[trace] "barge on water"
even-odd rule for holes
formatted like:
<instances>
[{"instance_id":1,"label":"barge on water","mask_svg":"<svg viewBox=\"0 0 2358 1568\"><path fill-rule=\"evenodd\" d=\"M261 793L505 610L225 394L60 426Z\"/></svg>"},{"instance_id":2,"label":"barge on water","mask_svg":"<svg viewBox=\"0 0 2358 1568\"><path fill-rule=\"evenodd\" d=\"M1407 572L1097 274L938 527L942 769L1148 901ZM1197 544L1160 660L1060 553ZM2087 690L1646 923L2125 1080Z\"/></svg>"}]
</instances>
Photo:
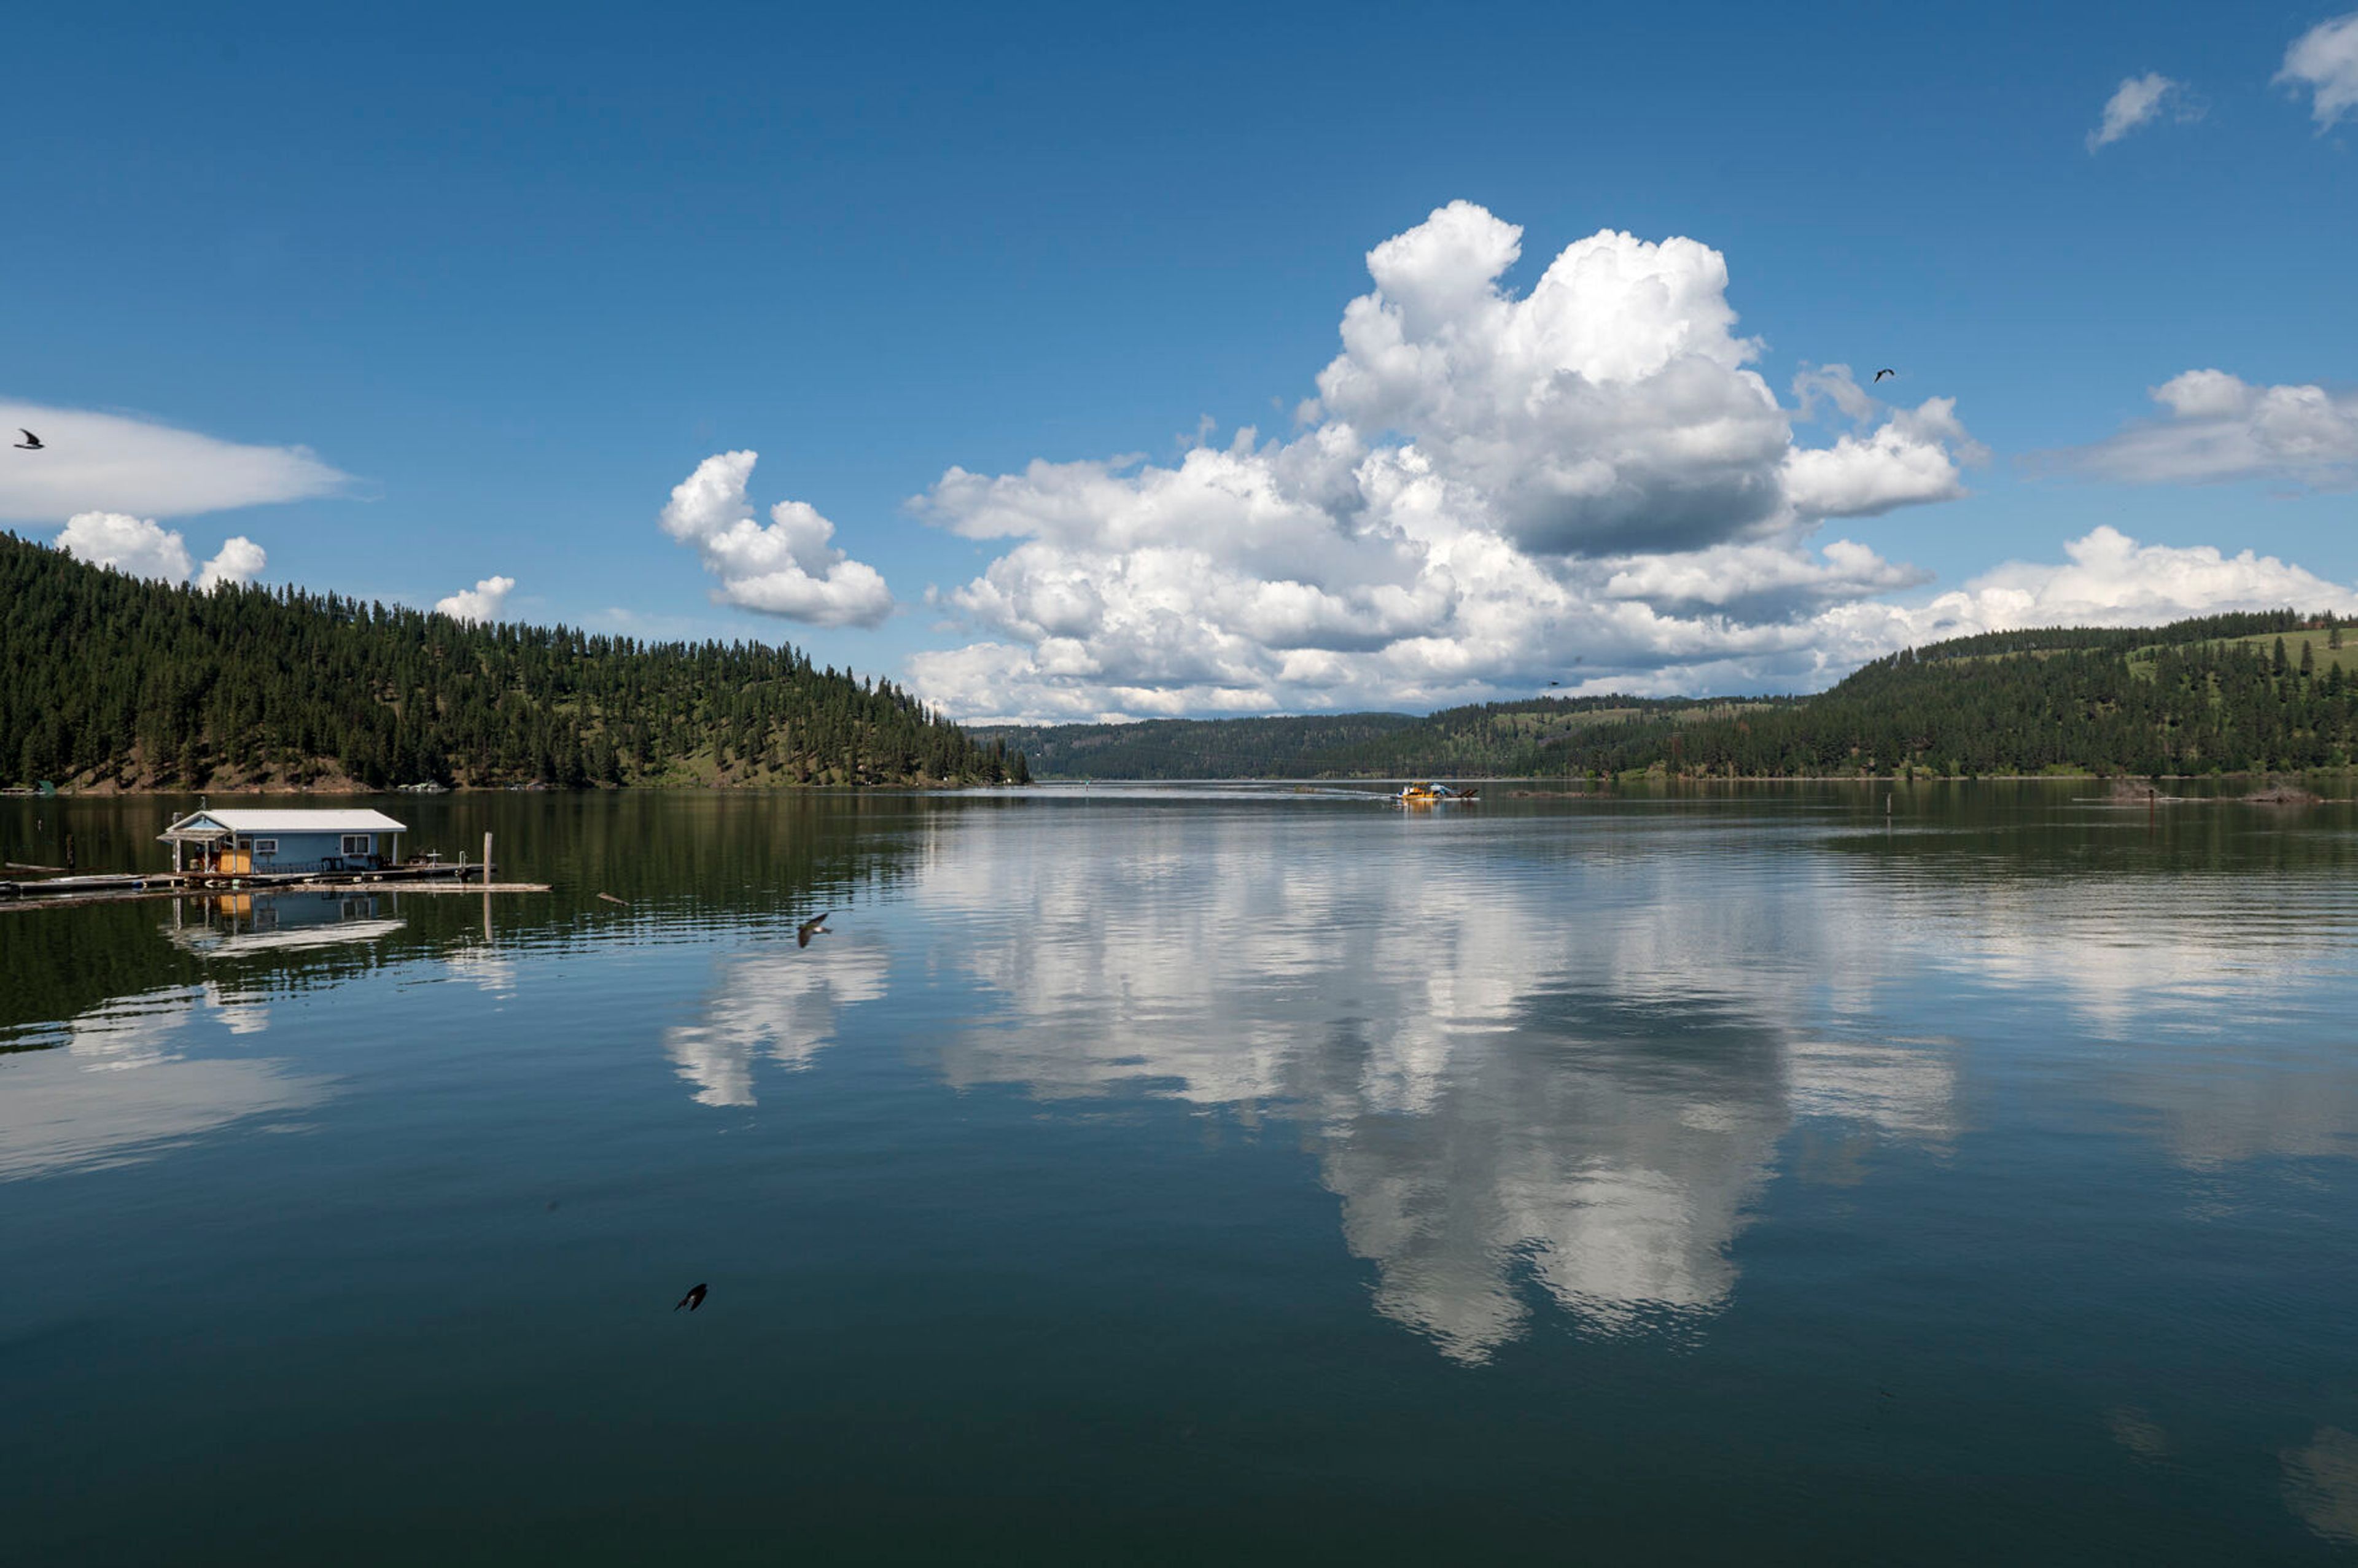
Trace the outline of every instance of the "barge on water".
<instances>
[{"instance_id":1,"label":"barge on water","mask_svg":"<svg viewBox=\"0 0 2358 1568\"><path fill-rule=\"evenodd\" d=\"M1478 800L1478 787L1454 788L1447 784L1419 781L1406 784L1393 799L1401 807L1426 807L1453 804L1473 804Z\"/></svg>"}]
</instances>

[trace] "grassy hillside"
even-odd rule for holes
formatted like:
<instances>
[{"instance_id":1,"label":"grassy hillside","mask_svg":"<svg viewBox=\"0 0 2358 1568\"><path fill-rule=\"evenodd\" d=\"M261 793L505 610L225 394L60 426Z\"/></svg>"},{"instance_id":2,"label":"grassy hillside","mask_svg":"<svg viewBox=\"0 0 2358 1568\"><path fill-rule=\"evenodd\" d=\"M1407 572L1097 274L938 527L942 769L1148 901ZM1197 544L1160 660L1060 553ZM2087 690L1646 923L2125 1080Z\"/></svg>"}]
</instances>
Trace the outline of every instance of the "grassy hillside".
<instances>
[{"instance_id":1,"label":"grassy hillside","mask_svg":"<svg viewBox=\"0 0 2358 1568\"><path fill-rule=\"evenodd\" d=\"M1252 776L1311 776L1331 768L1321 758L1368 743L1420 721L1409 714L1358 713L1335 716L1238 719L1217 720L1151 720L1127 724L976 727L971 732L979 742L1016 748L1040 775L1071 778L1203 779Z\"/></svg>"},{"instance_id":2,"label":"grassy hillside","mask_svg":"<svg viewBox=\"0 0 2358 1568\"><path fill-rule=\"evenodd\" d=\"M1023 759L979 742L888 683L816 667L795 648L752 643L661 643L514 624L478 626L403 608L255 586L202 593L87 566L49 547L0 533L0 777L79 788L375 788L427 781L463 784L885 784L983 782L1023 774Z\"/></svg>"}]
</instances>

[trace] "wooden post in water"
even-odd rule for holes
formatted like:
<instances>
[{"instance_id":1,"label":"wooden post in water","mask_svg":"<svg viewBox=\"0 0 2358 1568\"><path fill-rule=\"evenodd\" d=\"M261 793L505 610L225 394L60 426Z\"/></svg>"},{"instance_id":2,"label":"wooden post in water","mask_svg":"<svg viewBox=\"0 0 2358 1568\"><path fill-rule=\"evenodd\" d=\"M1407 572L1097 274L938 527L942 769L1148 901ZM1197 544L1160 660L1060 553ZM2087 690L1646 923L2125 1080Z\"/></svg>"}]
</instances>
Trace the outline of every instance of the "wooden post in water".
<instances>
[{"instance_id":1,"label":"wooden post in water","mask_svg":"<svg viewBox=\"0 0 2358 1568\"><path fill-rule=\"evenodd\" d=\"M487 885L492 874L492 849L493 836L488 829L483 836L483 873Z\"/></svg>"}]
</instances>

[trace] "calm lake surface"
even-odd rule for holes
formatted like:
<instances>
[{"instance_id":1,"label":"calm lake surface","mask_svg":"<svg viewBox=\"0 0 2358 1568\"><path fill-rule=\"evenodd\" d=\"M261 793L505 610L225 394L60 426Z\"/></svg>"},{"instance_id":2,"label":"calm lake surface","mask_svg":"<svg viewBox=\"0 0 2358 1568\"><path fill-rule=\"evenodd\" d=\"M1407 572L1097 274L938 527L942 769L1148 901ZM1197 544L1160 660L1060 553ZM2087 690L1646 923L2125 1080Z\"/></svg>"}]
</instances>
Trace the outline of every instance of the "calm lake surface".
<instances>
[{"instance_id":1,"label":"calm lake surface","mask_svg":"<svg viewBox=\"0 0 2358 1568\"><path fill-rule=\"evenodd\" d=\"M0 914L0 1526L19 1563L1366 1560L2333 1562L2358 1542L2358 807L2107 806L2087 784L1977 785L1847 788L1522 800L1413 816L1341 791L1103 787L963 797L464 795L383 801L419 849L479 848L551 893L125 903ZM0 859L157 867L174 800L0 802ZM795 924L831 907L833 932L797 947Z\"/></svg>"}]
</instances>

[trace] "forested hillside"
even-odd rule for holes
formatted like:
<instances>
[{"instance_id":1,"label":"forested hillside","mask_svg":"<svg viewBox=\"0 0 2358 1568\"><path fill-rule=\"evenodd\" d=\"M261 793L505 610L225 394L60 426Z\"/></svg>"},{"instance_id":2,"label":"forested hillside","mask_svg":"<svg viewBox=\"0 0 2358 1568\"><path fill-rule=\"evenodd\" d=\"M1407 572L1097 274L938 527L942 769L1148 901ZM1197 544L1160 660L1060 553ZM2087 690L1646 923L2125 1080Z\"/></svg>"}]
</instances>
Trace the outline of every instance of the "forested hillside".
<instances>
[{"instance_id":1,"label":"forested hillside","mask_svg":"<svg viewBox=\"0 0 2358 1568\"><path fill-rule=\"evenodd\" d=\"M203 593L83 565L54 549L0 533L0 776L83 788L374 788L424 782L466 784L882 784L984 782L1027 776L1022 757L977 741L892 685L818 667L795 648L751 643L651 643L562 628L465 624L445 616L288 589L232 588Z\"/></svg>"},{"instance_id":2,"label":"forested hillside","mask_svg":"<svg viewBox=\"0 0 2358 1568\"><path fill-rule=\"evenodd\" d=\"M1001 731L1056 775L1159 777L1265 776L1334 777L1605 775L1653 768L1672 773L1768 777L1921 771L1960 775L2068 771L2136 774L2266 771L2348 766L2358 752L2358 639L2348 650L2334 618L2282 611L2195 619L2158 629L2061 629L1985 634L1903 652L1868 665L1820 696L1687 700L1600 697L1493 704L1444 710L1422 719L1376 713L1318 720L1165 721L1135 727L1145 744L1122 746L1123 726L1071 726Z\"/></svg>"},{"instance_id":3,"label":"forested hillside","mask_svg":"<svg viewBox=\"0 0 2358 1568\"><path fill-rule=\"evenodd\" d=\"M2358 745L2358 690L2341 628L2328 617L2305 618L2288 611L2204 618L2157 629L1994 633L1903 652L1866 665L1824 694L1795 704L1693 726L1682 732L1632 733L1594 752L1584 764L1607 770L1665 763L1680 771L1769 776L1919 768L1960 774L2068 770L2134 774L2227 773L2348 766Z\"/></svg>"}]
</instances>

